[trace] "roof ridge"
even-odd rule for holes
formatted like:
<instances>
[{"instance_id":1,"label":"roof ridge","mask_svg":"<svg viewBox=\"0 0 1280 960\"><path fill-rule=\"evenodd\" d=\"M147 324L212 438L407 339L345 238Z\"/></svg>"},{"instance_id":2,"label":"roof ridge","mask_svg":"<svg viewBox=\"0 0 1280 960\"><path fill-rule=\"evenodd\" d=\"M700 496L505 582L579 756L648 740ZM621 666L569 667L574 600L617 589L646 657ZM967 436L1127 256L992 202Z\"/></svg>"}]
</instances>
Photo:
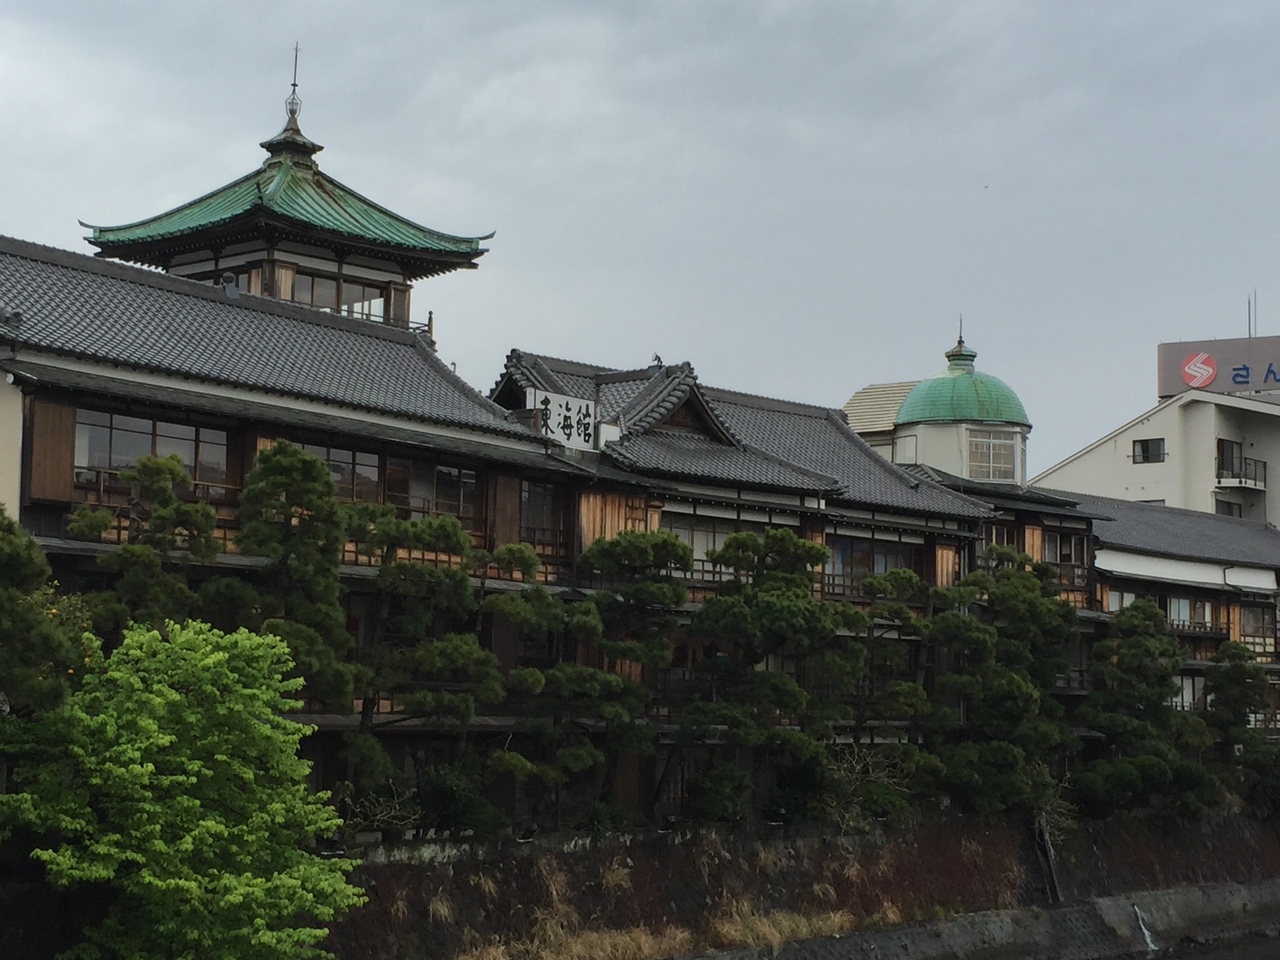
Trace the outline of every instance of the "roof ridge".
<instances>
[{"instance_id":1,"label":"roof ridge","mask_svg":"<svg viewBox=\"0 0 1280 960\"><path fill-rule=\"evenodd\" d=\"M549 362L554 364L563 365L566 369L558 372L572 373L579 375L591 375L599 373L612 373L619 372L617 368L554 357L549 355L520 350L519 353L523 356L540 360L545 363Z\"/></svg>"},{"instance_id":2,"label":"roof ridge","mask_svg":"<svg viewBox=\"0 0 1280 960\"><path fill-rule=\"evenodd\" d=\"M513 419L510 411L491 400L459 375L452 367L441 358L435 348L431 346L425 330L412 331L414 351L429 364L436 367L439 373L455 386L460 388L468 398L476 400L486 412L527 433L534 438L540 438L538 434L530 428Z\"/></svg>"},{"instance_id":3,"label":"roof ridge","mask_svg":"<svg viewBox=\"0 0 1280 960\"><path fill-rule=\"evenodd\" d=\"M677 408L690 394L697 379L691 365L686 362L674 367L665 367L653 373L648 381L638 392L618 413L619 426L626 432L640 434Z\"/></svg>"},{"instance_id":4,"label":"roof ridge","mask_svg":"<svg viewBox=\"0 0 1280 960\"><path fill-rule=\"evenodd\" d=\"M416 334L413 330L351 318L310 308L294 302L242 292L234 299L228 297L223 288L141 266L0 235L0 255L9 255L67 269L84 271L130 283L215 302L256 312L324 326L378 339L407 344L414 342Z\"/></svg>"},{"instance_id":5,"label":"roof ridge","mask_svg":"<svg viewBox=\"0 0 1280 960\"><path fill-rule=\"evenodd\" d=\"M759 407L763 405L759 401L772 405L771 409L780 409L810 415L818 418L836 411L836 408L828 407L823 405L785 399L733 390L727 388L704 386L704 391L714 399L722 399L728 402L739 402L747 405Z\"/></svg>"},{"instance_id":6,"label":"roof ridge","mask_svg":"<svg viewBox=\"0 0 1280 960\"><path fill-rule=\"evenodd\" d=\"M839 479L830 475L809 468L745 442L739 441L742 448L771 462L830 485L830 490L838 490L840 485Z\"/></svg>"}]
</instances>

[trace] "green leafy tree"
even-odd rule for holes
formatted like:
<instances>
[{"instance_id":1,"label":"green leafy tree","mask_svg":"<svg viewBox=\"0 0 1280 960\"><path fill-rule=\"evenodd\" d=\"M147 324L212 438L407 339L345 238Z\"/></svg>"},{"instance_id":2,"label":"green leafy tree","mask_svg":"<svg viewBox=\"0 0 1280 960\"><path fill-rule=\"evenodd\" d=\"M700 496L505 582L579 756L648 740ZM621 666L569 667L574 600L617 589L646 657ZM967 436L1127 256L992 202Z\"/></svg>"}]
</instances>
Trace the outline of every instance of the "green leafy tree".
<instances>
[{"instance_id":1,"label":"green leafy tree","mask_svg":"<svg viewBox=\"0 0 1280 960\"><path fill-rule=\"evenodd\" d=\"M1055 794L1051 772L1077 745L1054 694L1057 676L1066 669L1065 649L1074 632L1074 614L1058 597L1059 588L1053 568L1032 565L1028 557L1006 549L994 549L985 556L985 568L966 577L958 587L933 591L934 614L927 628L929 643L945 655L947 669L938 679L925 724L928 747L941 763L939 785L964 809L983 814L1014 808L1030 813L1042 810Z\"/></svg>"},{"instance_id":2,"label":"green leafy tree","mask_svg":"<svg viewBox=\"0 0 1280 960\"><path fill-rule=\"evenodd\" d=\"M84 655L79 635L86 625L84 616L77 616L74 600L62 604L50 585L50 566L35 540L0 508L0 723L26 717L59 704Z\"/></svg>"},{"instance_id":3,"label":"green leafy tree","mask_svg":"<svg viewBox=\"0 0 1280 960\"><path fill-rule=\"evenodd\" d=\"M696 665L688 699L680 708L685 719L679 735L680 746L710 751L712 765L751 766L752 808L761 811L778 779L795 781L795 767L820 761L832 736L832 724L848 714L841 702L855 693L863 674L865 648L856 635L865 618L848 605L822 602L813 596L814 568L829 558L826 546L800 539L789 529L769 529L762 534L740 533L728 537L722 549L708 554L709 559L734 573L694 616L691 632L705 643L705 655ZM809 795L788 794L790 806L774 802L771 814L789 819L809 815L820 796L816 789ZM724 793L719 789L707 792L709 797Z\"/></svg>"},{"instance_id":4,"label":"green leafy tree","mask_svg":"<svg viewBox=\"0 0 1280 960\"><path fill-rule=\"evenodd\" d=\"M1244 800L1253 811L1264 816L1273 816L1280 806L1280 752L1253 724L1253 719L1268 710L1268 682L1265 670L1257 663L1253 652L1242 644L1229 642L1219 648L1205 677L1205 691L1208 708L1203 717L1214 737L1216 757L1212 770L1224 787Z\"/></svg>"},{"instance_id":5,"label":"green leafy tree","mask_svg":"<svg viewBox=\"0 0 1280 960\"><path fill-rule=\"evenodd\" d=\"M298 673L306 679L305 696L333 710L350 710L353 676L347 658L353 644L341 602L339 569L345 537L344 519L336 497L336 487L327 466L316 457L284 441L260 452L240 497L237 545L242 554L266 558L266 565L259 578L257 603L241 590L234 593L243 609L253 609L263 628L287 641ZM207 592L207 604L217 596ZM218 590L236 590L223 584Z\"/></svg>"},{"instance_id":6,"label":"green leafy tree","mask_svg":"<svg viewBox=\"0 0 1280 960\"><path fill-rule=\"evenodd\" d=\"M472 558L472 540L454 515L402 520L391 506L363 505L347 510L347 532L360 551L379 560L372 637L355 651L355 692L362 700L360 727L362 765L357 786L367 788L389 775L387 764L375 762L382 753L374 740L377 700L384 696L394 697L400 710L391 723L413 716L455 721L463 731L479 705L499 702L505 693L497 658L469 630L477 602L467 569L472 562L481 563L490 558ZM425 556L461 558L462 563L434 565L419 560ZM465 735L457 744L460 753L465 746Z\"/></svg>"},{"instance_id":7,"label":"green leafy tree","mask_svg":"<svg viewBox=\"0 0 1280 960\"><path fill-rule=\"evenodd\" d=\"M335 814L305 783L310 765L296 756L299 742L309 729L284 717L302 681L281 679L292 667L286 646L276 638L240 631L228 635L196 623L170 626L167 635L135 626L109 658L95 650L80 688L38 720L38 735L25 741L26 756L15 773L17 791L0 797L0 822L6 831L20 828L38 837L32 855L55 886L75 890L85 901L103 904L102 914L89 923L71 958L162 957L183 960L220 956L249 960L285 960L326 955L315 946L327 933L324 925L363 899L344 877L353 863L320 858L306 848L314 838L331 834L340 824Z\"/></svg>"},{"instance_id":8,"label":"green leafy tree","mask_svg":"<svg viewBox=\"0 0 1280 960\"><path fill-rule=\"evenodd\" d=\"M672 573L691 567L691 550L668 532L627 531L610 540L599 539L583 553L580 564L604 585L587 599L568 604L539 586L489 599L485 605L516 623L523 637L544 643L547 638L560 638L555 645L561 657L572 655L599 662L560 662L544 669L526 667L513 671L507 680L514 704L524 716L523 731L534 745L523 771L514 759L504 759L504 767L520 775L534 775L547 789L543 808L551 806L558 825L567 787L591 774L583 805L598 812L613 808L615 782L622 757L652 751L653 729L644 716L649 693L635 676L645 668L669 665L673 653L674 611L687 597L683 586Z\"/></svg>"},{"instance_id":9,"label":"green leafy tree","mask_svg":"<svg viewBox=\"0 0 1280 960\"><path fill-rule=\"evenodd\" d=\"M113 642L131 622L144 623L161 629L168 620L184 620L196 610L196 596L189 585L189 568L193 562L209 562L221 549L215 537L216 513L208 504L184 499L180 494L191 487L191 479L176 454L166 457L142 456L133 468L120 471L120 477L131 489L124 503L114 509L83 504L74 513L68 526L73 535L97 540L114 527L123 526L126 542L99 560L99 566L113 576L110 590L90 596L95 631Z\"/></svg>"},{"instance_id":10,"label":"green leafy tree","mask_svg":"<svg viewBox=\"0 0 1280 960\"><path fill-rule=\"evenodd\" d=\"M1215 780L1194 756L1211 746L1212 738L1204 719L1173 707L1172 700L1177 691L1176 677L1186 653L1170 631L1164 615L1152 601L1142 598L1118 613L1111 624L1111 635L1093 648L1090 665L1094 688L1079 711L1079 720L1103 736L1108 755L1087 765L1076 781L1076 793L1086 814L1103 817L1117 810L1160 806L1189 817L1203 816L1219 792Z\"/></svg>"}]
</instances>

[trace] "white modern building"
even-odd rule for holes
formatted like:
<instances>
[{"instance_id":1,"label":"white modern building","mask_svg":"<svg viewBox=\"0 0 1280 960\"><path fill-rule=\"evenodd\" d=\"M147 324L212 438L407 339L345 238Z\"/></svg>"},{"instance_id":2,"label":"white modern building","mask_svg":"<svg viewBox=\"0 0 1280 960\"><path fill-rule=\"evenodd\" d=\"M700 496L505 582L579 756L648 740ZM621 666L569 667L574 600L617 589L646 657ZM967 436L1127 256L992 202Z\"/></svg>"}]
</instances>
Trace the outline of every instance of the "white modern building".
<instances>
[{"instance_id":1,"label":"white modern building","mask_svg":"<svg viewBox=\"0 0 1280 960\"><path fill-rule=\"evenodd\" d=\"M1280 363L1280 337L1165 344L1160 346L1160 403L1035 477L1032 482L1040 486L1138 502L1153 503L1262 521L1280 516L1280 502L1268 488L1268 465L1280 463L1280 391Z\"/></svg>"}]
</instances>

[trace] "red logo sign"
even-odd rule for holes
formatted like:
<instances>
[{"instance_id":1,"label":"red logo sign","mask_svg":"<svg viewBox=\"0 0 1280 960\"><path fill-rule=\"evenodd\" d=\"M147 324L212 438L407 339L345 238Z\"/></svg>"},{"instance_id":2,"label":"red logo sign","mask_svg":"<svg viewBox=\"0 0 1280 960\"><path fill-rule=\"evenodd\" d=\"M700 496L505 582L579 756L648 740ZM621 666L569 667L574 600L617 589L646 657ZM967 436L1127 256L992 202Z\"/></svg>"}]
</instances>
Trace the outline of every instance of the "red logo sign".
<instances>
[{"instance_id":1,"label":"red logo sign","mask_svg":"<svg viewBox=\"0 0 1280 960\"><path fill-rule=\"evenodd\" d=\"M1180 371L1184 380L1191 388L1199 388L1207 386L1213 382L1217 374L1217 365L1213 357L1206 353L1200 352L1189 355L1184 361Z\"/></svg>"}]
</instances>

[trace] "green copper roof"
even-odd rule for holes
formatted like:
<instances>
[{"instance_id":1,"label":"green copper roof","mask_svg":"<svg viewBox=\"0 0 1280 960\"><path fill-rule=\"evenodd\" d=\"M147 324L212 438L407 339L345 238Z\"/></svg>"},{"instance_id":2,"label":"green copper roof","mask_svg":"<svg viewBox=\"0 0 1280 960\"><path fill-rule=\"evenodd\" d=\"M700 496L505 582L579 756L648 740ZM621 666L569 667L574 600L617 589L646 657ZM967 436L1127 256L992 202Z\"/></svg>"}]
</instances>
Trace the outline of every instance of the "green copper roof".
<instances>
[{"instance_id":1,"label":"green copper roof","mask_svg":"<svg viewBox=\"0 0 1280 960\"><path fill-rule=\"evenodd\" d=\"M968 421L1008 423L1031 426L1023 406L1013 390L997 377L977 372L974 367L975 352L960 341L945 354L949 362L948 367L942 374L917 384L901 403L895 422L899 425L926 422L947 422Z\"/></svg>"},{"instance_id":2,"label":"green copper roof","mask_svg":"<svg viewBox=\"0 0 1280 960\"><path fill-rule=\"evenodd\" d=\"M283 132L261 145L270 153L260 169L195 200L157 216L134 223L110 227L92 226L91 242L102 247L149 242L184 235L222 224L254 211L269 213L308 228L341 234L369 243L419 251L467 254L480 252L480 241L489 237L458 237L434 231L406 219L373 202L322 173L312 156L322 148L301 134L294 112Z\"/></svg>"}]
</instances>

